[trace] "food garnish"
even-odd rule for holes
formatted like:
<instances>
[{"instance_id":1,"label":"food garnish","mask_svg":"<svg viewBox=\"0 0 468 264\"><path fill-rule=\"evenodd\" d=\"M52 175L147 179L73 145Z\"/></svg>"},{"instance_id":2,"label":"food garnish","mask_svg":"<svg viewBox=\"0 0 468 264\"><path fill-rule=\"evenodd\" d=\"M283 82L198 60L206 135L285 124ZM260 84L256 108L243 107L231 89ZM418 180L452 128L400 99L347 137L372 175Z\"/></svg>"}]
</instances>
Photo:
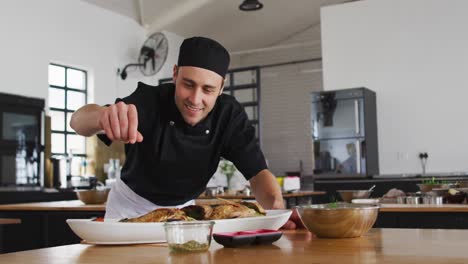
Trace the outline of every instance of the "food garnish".
<instances>
[{"instance_id":1,"label":"food garnish","mask_svg":"<svg viewBox=\"0 0 468 264\"><path fill-rule=\"evenodd\" d=\"M187 242L182 244L174 244L170 243L169 246L172 251L177 252L191 252L202 251L206 251L209 247L208 243L201 243L194 240L191 240Z\"/></svg>"}]
</instances>

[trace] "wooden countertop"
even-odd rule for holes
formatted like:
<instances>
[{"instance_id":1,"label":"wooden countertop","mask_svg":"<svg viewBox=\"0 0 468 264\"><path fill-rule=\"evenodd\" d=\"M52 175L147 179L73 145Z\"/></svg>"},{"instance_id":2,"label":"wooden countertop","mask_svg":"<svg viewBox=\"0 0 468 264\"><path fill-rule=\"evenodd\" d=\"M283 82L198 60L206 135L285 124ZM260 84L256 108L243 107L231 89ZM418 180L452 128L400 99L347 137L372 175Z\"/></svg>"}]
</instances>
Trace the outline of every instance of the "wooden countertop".
<instances>
[{"instance_id":1,"label":"wooden countertop","mask_svg":"<svg viewBox=\"0 0 468 264\"><path fill-rule=\"evenodd\" d=\"M6 204L0 205L0 211L105 211L105 204L95 205L86 205L79 200L73 200L69 201L44 202L30 203ZM255 199L255 196L235 195L226 195L211 196L207 196L201 195L196 201L196 203L206 203L203 201L210 199L216 199L216 197L227 199ZM326 194L326 192L316 191L302 191L294 193L287 193L283 194L283 198L301 197Z\"/></svg>"},{"instance_id":2,"label":"wooden countertop","mask_svg":"<svg viewBox=\"0 0 468 264\"><path fill-rule=\"evenodd\" d=\"M0 255L1 263L63 263L214 263L218 264L229 263L241 263L245 264L268 263L412 263L422 263L426 264L437 263L468 263L468 252L466 248L466 239L468 235L468 230L412 229L371 229L369 233L360 238L344 239L319 239L314 237L308 231L286 231L281 239L271 245L253 246L241 248L225 248L214 241L208 252L186 254L182 253L170 253L166 245L160 244L105 246L97 246L82 244L78 244L11 253Z\"/></svg>"},{"instance_id":3,"label":"wooden countertop","mask_svg":"<svg viewBox=\"0 0 468 264\"><path fill-rule=\"evenodd\" d=\"M417 205L407 204L381 204L380 212L468 212L468 204L445 204L439 205L421 204Z\"/></svg>"},{"instance_id":4,"label":"wooden countertop","mask_svg":"<svg viewBox=\"0 0 468 264\"><path fill-rule=\"evenodd\" d=\"M105 212L105 204L97 205L86 205L77 199L72 201L45 202L33 203L11 204L0 205L0 211L99 211ZM423 204L419 205L401 204L381 204L380 212L468 212L468 204L454 204L432 205L427 205ZM210 200L205 199L196 200L197 203L209 203ZM216 200L211 200L213 202L219 202Z\"/></svg>"},{"instance_id":5,"label":"wooden countertop","mask_svg":"<svg viewBox=\"0 0 468 264\"><path fill-rule=\"evenodd\" d=\"M8 204L0 205L0 211L105 211L105 204L97 205L86 205L79 200L73 200L71 201L66 201L46 202L30 203Z\"/></svg>"},{"instance_id":6,"label":"wooden countertop","mask_svg":"<svg viewBox=\"0 0 468 264\"><path fill-rule=\"evenodd\" d=\"M323 191L297 191L299 192L287 193L283 193L283 198L287 198L302 197L320 195L324 195L327 193ZM252 195L233 195L225 194L213 196L207 196L203 194L198 197L198 199L211 199L215 198L232 199L254 199L256 198Z\"/></svg>"},{"instance_id":7,"label":"wooden countertop","mask_svg":"<svg viewBox=\"0 0 468 264\"><path fill-rule=\"evenodd\" d=\"M0 225L15 224L19 224L21 223L21 219L11 218L0 218Z\"/></svg>"}]
</instances>

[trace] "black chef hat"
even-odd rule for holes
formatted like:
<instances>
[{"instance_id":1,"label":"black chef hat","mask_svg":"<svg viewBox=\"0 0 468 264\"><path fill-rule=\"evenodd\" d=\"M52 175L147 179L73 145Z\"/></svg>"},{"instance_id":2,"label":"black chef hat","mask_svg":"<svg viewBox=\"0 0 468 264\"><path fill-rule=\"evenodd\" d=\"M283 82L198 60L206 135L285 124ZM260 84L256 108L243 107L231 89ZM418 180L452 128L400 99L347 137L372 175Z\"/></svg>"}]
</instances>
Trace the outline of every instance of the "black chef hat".
<instances>
[{"instance_id":1,"label":"black chef hat","mask_svg":"<svg viewBox=\"0 0 468 264\"><path fill-rule=\"evenodd\" d=\"M179 55L178 60L178 66L191 66L203 68L215 72L224 78L226 73L229 66L230 58L228 51L219 43L211 39L202 37L192 37L184 40L180 47Z\"/></svg>"}]
</instances>

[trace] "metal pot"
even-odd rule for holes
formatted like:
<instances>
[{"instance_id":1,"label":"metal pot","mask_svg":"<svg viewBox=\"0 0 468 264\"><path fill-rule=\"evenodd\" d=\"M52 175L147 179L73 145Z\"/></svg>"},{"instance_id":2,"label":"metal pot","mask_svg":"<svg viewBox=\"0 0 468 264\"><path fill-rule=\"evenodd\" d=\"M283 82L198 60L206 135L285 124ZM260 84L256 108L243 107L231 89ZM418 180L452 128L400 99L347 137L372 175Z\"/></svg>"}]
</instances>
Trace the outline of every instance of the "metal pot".
<instances>
[{"instance_id":1,"label":"metal pot","mask_svg":"<svg viewBox=\"0 0 468 264\"><path fill-rule=\"evenodd\" d=\"M443 197L441 196L425 196L427 197L423 197L423 204L432 204L439 205L443 204Z\"/></svg>"},{"instance_id":2,"label":"metal pot","mask_svg":"<svg viewBox=\"0 0 468 264\"><path fill-rule=\"evenodd\" d=\"M420 204L421 202L421 197L413 196L408 196L407 198L406 196L406 200L405 198L407 204Z\"/></svg>"}]
</instances>

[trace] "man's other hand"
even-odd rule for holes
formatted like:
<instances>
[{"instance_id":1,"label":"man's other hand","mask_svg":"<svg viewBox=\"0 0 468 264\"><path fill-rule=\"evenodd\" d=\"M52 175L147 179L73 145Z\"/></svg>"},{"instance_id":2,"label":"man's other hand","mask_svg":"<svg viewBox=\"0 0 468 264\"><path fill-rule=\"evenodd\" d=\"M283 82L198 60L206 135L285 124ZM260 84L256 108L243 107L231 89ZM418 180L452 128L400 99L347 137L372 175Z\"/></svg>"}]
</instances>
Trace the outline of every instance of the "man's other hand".
<instances>
[{"instance_id":1,"label":"man's other hand","mask_svg":"<svg viewBox=\"0 0 468 264\"><path fill-rule=\"evenodd\" d=\"M300 218L296 209L294 209L293 208L292 213L289 219L281 228L281 229L292 230L302 228L304 228L304 226Z\"/></svg>"}]
</instances>

